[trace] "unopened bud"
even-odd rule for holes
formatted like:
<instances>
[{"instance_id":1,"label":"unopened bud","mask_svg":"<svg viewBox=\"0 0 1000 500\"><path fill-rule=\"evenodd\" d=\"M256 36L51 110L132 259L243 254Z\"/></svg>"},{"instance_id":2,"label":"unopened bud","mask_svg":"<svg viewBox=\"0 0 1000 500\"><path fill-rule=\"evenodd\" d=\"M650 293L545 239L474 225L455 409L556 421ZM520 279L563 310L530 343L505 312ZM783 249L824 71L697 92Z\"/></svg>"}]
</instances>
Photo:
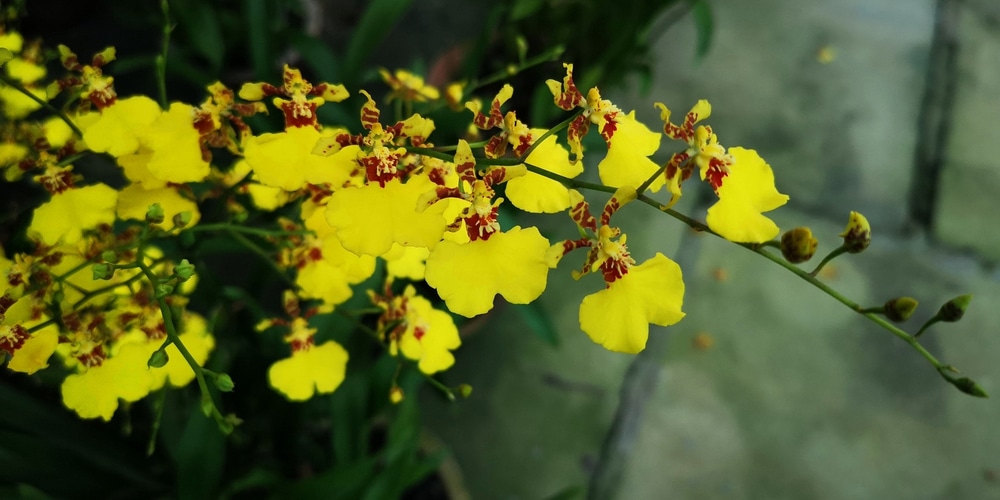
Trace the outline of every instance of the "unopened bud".
<instances>
[{"instance_id":1,"label":"unopened bud","mask_svg":"<svg viewBox=\"0 0 1000 500\"><path fill-rule=\"evenodd\" d=\"M839 235L844 238L844 248L849 253L859 253L866 249L871 243L871 230L870 225L865 216L857 212L851 211L849 221L844 232Z\"/></svg>"},{"instance_id":2,"label":"unopened bud","mask_svg":"<svg viewBox=\"0 0 1000 500\"><path fill-rule=\"evenodd\" d=\"M165 218L165 214L163 209L159 203L153 203L148 207L147 212L145 216L146 221L152 224L159 224L163 222Z\"/></svg>"},{"instance_id":3,"label":"unopened bud","mask_svg":"<svg viewBox=\"0 0 1000 500\"><path fill-rule=\"evenodd\" d=\"M971 294L966 294L952 299L942 305L937 314L940 320L946 322L957 322L962 318L971 300L972 296Z\"/></svg>"},{"instance_id":4,"label":"unopened bud","mask_svg":"<svg viewBox=\"0 0 1000 500\"><path fill-rule=\"evenodd\" d=\"M528 43L526 39L523 35L518 34L515 39L518 57L518 61L523 61L527 55L528 47Z\"/></svg>"},{"instance_id":5,"label":"unopened bud","mask_svg":"<svg viewBox=\"0 0 1000 500\"><path fill-rule=\"evenodd\" d=\"M816 251L818 246L818 241L814 238L810 229L806 227L799 227L786 232L781 239L781 251L786 260L791 263L799 263L807 261L812 258Z\"/></svg>"},{"instance_id":6,"label":"unopened bud","mask_svg":"<svg viewBox=\"0 0 1000 500\"><path fill-rule=\"evenodd\" d=\"M172 217L172 222L176 228L183 228L190 224L192 220L192 215L191 211L184 211L176 214Z\"/></svg>"},{"instance_id":7,"label":"unopened bud","mask_svg":"<svg viewBox=\"0 0 1000 500\"><path fill-rule=\"evenodd\" d=\"M471 396L473 389L471 385L467 384L461 384L456 387L457 393L463 398L467 398Z\"/></svg>"},{"instance_id":8,"label":"unopened bud","mask_svg":"<svg viewBox=\"0 0 1000 500\"><path fill-rule=\"evenodd\" d=\"M215 376L214 382L217 389L223 392L232 392L235 386L233 381L229 375L225 373L220 373Z\"/></svg>"},{"instance_id":9,"label":"unopened bud","mask_svg":"<svg viewBox=\"0 0 1000 500\"><path fill-rule=\"evenodd\" d=\"M169 360L168 356L164 349L159 349L152 354L147 363L148 368L161 368L165 366Z\"/></svg>"},{"instance_id":10,"label":"unopened bud","mask_svg":"<svg viewBox=\"0 0 1000 500\"><path fill-rule=\"evenodd\" d=\"M884 306L884 314L890 321L897 322L903 322L910 318L912 314L918 306L918 301L910 297L905 296L892 299L886 302Z\"/></svg>"},{"instance_id":11,"label":"unopened bud","mask_svg":"<svg viewBox=\"0 0 1000 500\"><path fill-rule=\"evenodd\" d=\"M183 259L174 269L174 273L178 278L181 282L185 282L193 276L195 272L195 268L187 259Z\"/></svg>"},{"instance_id":12,"label":"unopened bud","mask_svg":"<svg viewBox=\"0 0 1000 500\"><path fill-rule=\"evenodd\" d=\"M952 384L962 392L975 397L988 398L988 395L983 388L970 378L966 377L950 380Z\"/></svg>"},{"instance_id":13,"label":"unopened bud","mask_svg":"<svg viewBox=\"0 0 1000 500\"><path fill-rule=\"evenodd\" d=\"M104 263L99 263L92 265L93 280L110 280L114 275L116 268L114 264Z\"/></svg>"},{"instance_id":14,"label":"unopened bud","mask_svg":"<svg viewBox=\"0 0 1000 500\"><path fill-rule=\"evenodd\" d=\"M174 290L173 285L162 283L155 286L155 296L157 299L166 297L172 294Z\"/></svg>"},{"instance_id":15,"label":"unopened bud","mask_svg":"<svg viewBox=\"0 0 1000 500\"><path fill-rule=\"evenodd\" d=\"M399 404L404 398L404 394L401 388L397 386L394 386L390 389L389 398L392 404Z\"/></svg>"},{"instance_id":16,"label":"unopened bud","mask_svg":"<svg viewBox=\"0 0 1000 500\"><path fill-rule=\"evenodd\" d=\"M102 260L109 263L114 263L118 261L119 257L116 251L111 250L107 250L103 252L102 251L101 256Z\"/></svg>"}]
</instances>

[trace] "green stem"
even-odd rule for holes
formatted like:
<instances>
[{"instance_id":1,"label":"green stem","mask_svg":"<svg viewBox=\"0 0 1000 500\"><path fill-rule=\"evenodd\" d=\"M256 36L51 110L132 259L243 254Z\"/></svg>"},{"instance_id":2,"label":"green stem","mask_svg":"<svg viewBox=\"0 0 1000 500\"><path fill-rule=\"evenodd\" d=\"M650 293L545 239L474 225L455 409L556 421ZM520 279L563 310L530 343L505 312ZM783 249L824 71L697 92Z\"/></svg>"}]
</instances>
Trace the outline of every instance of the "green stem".
<instances>
[{"instance_id":1,"label":"green stem","mask_svg":"<svg viewBox=\"0 0 1000 500\"><path fill-rule=\"evenodd\" d=\"M194 372L197 383L199 387L203 404L211 404L211 416L221 425L223 418L213 400L201 366L197 362L192 355L180 340L174 321L173 314L164 297L157 297L156 300L162 315L168 339L165 341L174 344L182 356ZM154 287L160 280L154 273L143 261L145 257L142 246L140 246L137 253L137 263L143 274Z\"/></svg>"},{"instance_id":2,"label":"green stem","mask_svg":"<svg viewBox=\"0 0 1000 500\"><path fill-rule=\"evenodd\" d=\"M290 278L286 275L284 270L261 248L244 236L234 231L225 231L234 239L263 260L268 263L280 278L287 284L291 286L293 290L298 290L299 286Z\"/></svg>"},{"instance_id":3,"label":"green stem","mask_svg":"<svg viewBox=\"0 0 1000 500\"><path fill-rule=\"evenodd\" d=\"M817 266L810 274L812 276L816 276L824 266L838 256L846 252L847 251L846 247L842 245L829 253Z\"/></svg>"},{"instance_id":4,"label":"green stem","mask_svg":"<svg viewBox=\"0 0 1000 500\"><path fill-rule=\"evenodd\" d=\"M432 150L442 152L447 152L456 151L458 147L457 143L456 145L435 147ZM483 140L485 141L480 141L469 143L470 148L474 149L483 147L488 144L489 140Z\"/></svg>"},{"instance_id":5,"label":"green stem","mask_svg":"<svg viewBox=\"0 0 1000 500\"><path fill-rule=\"evenodd\" d=\"M424 374L425 378L436 388L444 393L448 399L452 402L456 400L454 393L451 388L450 388L430 375Z\"/></svg>"},{"instance_id":6,"label":"green stem","mask_svg":"<svg viewBox=\"0 0 1000 500\"><path fill-rule=\"evenodd\" d=\"M859 305L808 273L763 249L752 250L747 244L738 244L761 255L803 279L851 309L861 314L904 341L919 353L939 371L949 368L939 361L917 341L917 339L894 325L882 317L872 312L868 312Z\"/></svg>"},{"instance_id":7,"label":"green stem","mask_svg":"<svg viewBox=\"0 0 1000 500\"><path fill-rule=\"evenodd\" d=\"M816 278L812 273L808 273L779 257L765 251L766 245L743 243L735 244L764 257L789 271L840 302L849 308L859 313L901 339L908 344L936 368L940 371L948 367L939 361L916 340L916 336L912 336L876 314L868 311ZM724 239L721 235L711 230L706 224L671 209L666 209L657 201L643 194L638 194L638 200L679 220L693 229ZM526 164L529 170L561 183L571 188L580 188L611 193L615 192L617 188L575 180L553 173L532 165ZM836 256L833 251L826 261Z\"/></svg>"},{"instance_id":8,"label":"green stem","mask_svg":"<svg viewBox=\"0 0 1000 500\"><path fill-rule=\"evenodd\" d=\"M935 316L931 318L923 324L919 330L914 334L914 338L919 337L924 333L926 329L933 325L937 323L941 320L939 316L935 315Z\"/></svg>"},{"instance_id":9,"label":"green stem","mask_svg":"<svg viewBox=\"0 0 1000 500\"><path fill-rule=\"evenodd\" d=\"M83 133L64 112L56 108L46 101L39 98L24 87L19 83L5 76L0 75L0 81L13 88L26 96L46 109L53 113L66 123L78 138L83 138Z\"/></svg>"},{"instance_id":10,"label":"green stem","mask_svg":"<svg viewBox=\"0 0 1000 500\"><path fill-rule=\"evenodd\" d=\"M159 92L159 103L161 108L165 110L168 109L167 93L166 88L166 63L168 54L171 30L169 12L169 4L168 0L161 0L161 9L164 19L162 38L162 52L156 58L157 83Z\"/></svg>"},{"instance_id":11,"label":"green stem","mask_svg":"<svg viewBox=\"0 0 1000 500\"><path fill-rule=\"evenodd\" d=\"M505 69L485 78L472 85L470 91L504 80L520 72L540 64L554 60L560 57L565 49L560 44L533 57L526 60L512 69Z\"/></svg>"},{"instance_id":12,"label":"green stem","mask_svg":"<svg viewBox=\"0 0 1000 500\"><path fill-rule=\"evenodd\" d=\"M103 293L108 292L120 287L129 285L142 278L143 274L140 273L122 282L108 285L86 292L77 302L73 304L72 309L75 310L79 309L83 304L92 298L97 296Z\"/></svg>"},{"instance_id":13,"label":"green stem","mask_svg":"<svg viewBox=\"0 0 1000 500\"><path fill-rule=\"evenodd\" d=\"M291 235L311 235L315 232L308 230L296 230L290 231L281 229L273 230L251 227L240 226L226 223L219 223L217 224L201 224L185 229L185 231L201 232L208 231L218 231L243 233L266 237L279 237Z\"/></svg>"},{"instance_id":14,"label":"green stem","mask_svg":"<svg viewBox=\"0 0 1000 500\"><path fill-rule=\"evenodd\" d=\"M533 151L543 143L549 137L567 128L576 118L582 114L583 110L582 109L576 111L563 121L548 130L531 144L527 150L519 157L519 160L523 161L527 159Z\"/></svg>"}]
</instances>

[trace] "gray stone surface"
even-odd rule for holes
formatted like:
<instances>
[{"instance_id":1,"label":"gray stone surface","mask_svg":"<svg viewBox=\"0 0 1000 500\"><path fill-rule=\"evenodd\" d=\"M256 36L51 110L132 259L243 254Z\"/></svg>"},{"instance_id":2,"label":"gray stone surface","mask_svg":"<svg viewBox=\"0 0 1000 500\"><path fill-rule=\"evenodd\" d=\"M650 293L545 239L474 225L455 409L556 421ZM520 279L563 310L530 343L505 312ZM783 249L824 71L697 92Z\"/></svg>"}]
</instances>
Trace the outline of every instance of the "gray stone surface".
<instances>
[{"instance_id":1,"label":"gray stone surface","mask_svg":"<svg viewBox=\"0 0 1000 500\"><path fill-rule=\"evenodd\" d=\"M995 111L1000 111L1000 16L998 3L978 2L963 7L960 11L958 26L959 49L957 56L957 75L951 129L946 156L940 179L934 222L934 234L943 241L953 245L970 248L995 261L1000 260L1000 199L995 194L1000 191L1000 162L995 152L995 145L1000 143L1000 127L996 126Z\"/></svg>"}]
</instances>

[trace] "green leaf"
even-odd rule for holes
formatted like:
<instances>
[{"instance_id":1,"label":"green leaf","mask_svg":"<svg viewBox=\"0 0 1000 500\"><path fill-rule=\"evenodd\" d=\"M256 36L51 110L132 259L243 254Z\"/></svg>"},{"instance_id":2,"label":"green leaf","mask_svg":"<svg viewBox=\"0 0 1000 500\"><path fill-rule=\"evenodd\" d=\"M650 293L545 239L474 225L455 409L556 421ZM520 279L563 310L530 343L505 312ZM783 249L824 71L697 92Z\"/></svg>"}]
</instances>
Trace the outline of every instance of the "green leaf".
<instances>
[{"instance_id":1,"label":"green leaf","mask_svg":"<svg viewBox=\"0 0 1000 500\"><path fill-rule=\"evenodd\" d=\"M270 34L268 26L268 9L267 0L245 0L245 10L247 18L247 39L250 57L256 78L263 80L274 79L275 75L271 75L274 59L271 54L272 50L270 43Z\"/></svg>"},{"instance_id":2,"label":"green leaf","mask_svg":"<svg viewBox=\"0 0 1000 500\"><path fill-rule=\"evenodd\" d=\"M696 53L696 57L700 60L708 53L713 35L714 27L713 17L710 6L706 0L692 0L692 16L695 22L697 32Z\"/></svg>"},{"instance_id":3,"label":"green leaf","mask_svg":"<svg viewBox=\"0 0 1000 500\"><path fill-rule=\"evenodd\" d=\"M178 5L173 10L178 16L180 25L190 39L190 44L209 64L211 73L217 73L221 67L224 54L225 45L217 14L211 2L194 1L186 0L180 1L174 0Z\"/></svg>"},{"instance_id":4,"label":"green leaf","mask_svg":"<svg viewBox=\"0 0 1000 500\"><path fill-rule=\"evenodd\" d=\"M511 20L515 21L526 18L534 14L544 5L545 1L543 0L516 0L510 14Z\"/></svg>"},{"instance_id":5,"label":"green leaf","mask_svg":"<svg viewBox=\"0 0 1000 500\"><path fill-rule=\"evenodd\" d=\"M578 485L573 485L565 488L546 498L545 500L572 500L584 497L584 488Z\"/></svg>"},{"instance_id":6,"label":"green leaf","mask_svg":"<svg viewBox=\"0 0 1000 500\"><path fill-rule=\"evenodd\" d=\"M176 465L177 469L177 497L189 499L200 498L214 498L220 481L225 457L225 438L220 432L214 419L203 415L198 405L191 405L191 411L188 420L177 447Z\"/></svg>"},{"instance_id":7,"label":"green leaf","mask_svg":"<svg viewBox=\"0 0 1000 500\"><path fill-rule=\"evenodd\" d=\"M304 61L323 82L334 83L340 78L339 73L340 62L337 57L329 47L319 39L303 34L296 34L291 37L290 43L301 55Z\"/></svg>"},{"instance_id":8,"label":"green leaf","mask_svg":"<svg viewBox=\"0 0 1000 500\"><path fill-rule=\"evenodd\" d=\"M540 339L554 347L559 347L559 338L555 328L547 314L542 309L537 301L523 305L516 305L514 308L528 325L531 331Z\"/></svg>"},{"instance_id":9,"label":"green leaf","mask_svg":"<svg viewBox=\"0 0 1000 500\"><path fill-rule=\"evenodd\" d=\"M352 36L348 46L346 63L344 70L344 81L356 74L370 54L389 32L394 25L410 7L412 0L372 0L358 24ZM357 83L355 80L349 83Z\"/></svg>"}]
</instances>

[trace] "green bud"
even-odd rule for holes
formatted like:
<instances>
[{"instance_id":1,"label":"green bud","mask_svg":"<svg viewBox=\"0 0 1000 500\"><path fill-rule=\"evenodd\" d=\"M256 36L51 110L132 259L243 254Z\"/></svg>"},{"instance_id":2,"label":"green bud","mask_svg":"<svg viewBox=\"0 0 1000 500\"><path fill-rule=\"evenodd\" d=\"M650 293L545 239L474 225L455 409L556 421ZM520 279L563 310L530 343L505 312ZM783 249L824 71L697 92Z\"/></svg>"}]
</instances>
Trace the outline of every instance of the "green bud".
<instances>
[{"instance_id":1,"label":"green bud","mask_svg":"<svg viewBox=\"0 0 1000 500\"><path fill-rule=\"evenodd\" d=\"M464 398L467 398L471 396L473 389L471 385L467 384L461 384L456 387L456 389L459 395Z\"/></svg>"},{"instance_id":2,"label":"green bud","mask_svg":"<svg viewBox=\"0 0 1000 500\"><path fill-rule=\"evenodd\" d=\"M207 417L211 417L215 410L215 406L213 401L211 397L206 394L202 398L200 402L200 408L203 414Z\"/></svg>"},{"instance_id":3,"label":"green bud","mask_svg":"<svg viewBox=\"0 0 1000 500\"><path fill-rule=\"evenodd\" d=\"M214 382L217 389L223 392L232 392L235 386L233 381L229 375L225 373L220 373L215 376Z\"/></svg>"},{"instance_id":4,"label":"green bud","mask_svg":"<svg viewBox=\"0 0 1000 500\"><path fill-rule=\"evenodd\" d=\"M806 227L799 227L786 232L782 237L780 245L781 251L786 260L791 263L799 263L807 261L812 258L816 251L818 246L818 242L813 236L810 229Z\"/></svg>"},{"instance_id":5,"label":"green bud","mask_svg":"<svg viewBox=\"0 0 1000 500\"><path fill-rule=\"evenodd\" d=\"M195 268L187 259L183 259L174 269L174 273L178 278L181 282L185 282L193 276L195 272Z\"/></svg>"},{"instance_id":6,"label":"green bud","mask_svg":"<svg viewBox=\"0 0 1000 500\"><path fill-rule=\"evenodd\" d=\"M844 238L844 242L843 246L848 253L859 253L866 249L871 243L871 230L870 225L867 220L862 214L852 211L850 214L849 222L844 232L839 235Z\"/></svg>"},{"instance_id":7,"label":"green bud","mask_svg":"<svg viewBox=\"0 0 1000 500\"><path fill-rule=\"evenodd\" d=\"M159 224L163 222L165 218L165 214L163 209L159 203L153 203L148 207L147 212L145 216L146 221L152 224Z\"/></svg>"},{"instance_id":8,"label":"green bud","mask_svg":"<svg viewBox=\"0 0 1000 500\"><path fill-rule=\"evenodd\" d=\"M897 322L903 322L910 318L912 314L918 306L918 301L910 297L905 296L892 299L886 302L884 306L884 314L890 321Z\"/></svg>"},{"instance_id":9,"label":"green bud","mask_svg":"<svg viewBox=\"0 0 1000 500\"><path fill-rule=\"evenodd\" d=\"M172 221L176 228L183 228L190 224L192 220L192 213L189 211L183 211L173 216Z\"/></svg>"},{"instance_id":10,"label":"green bud","mask_svg":"<svg viewBox=\"0 0 1000 500\"><path fill-rule=\"evenodd\" d=\"M155 286L155 296L157 299L166 297L172 294L174 290L173 285L162 283Z\"/></svg>"},{"instance_id":11,"label":"green bud","mask_svg":"<svg viewBox=\"0 0 1000 500\"><path fill-rule=\"evenodd\" d=\"M518 34L515 39L518 57L518 61L523 61L527 55L528 47L528 43L526 39L523 35Z\"/></svg>"},{"instance_id":12,"label":"green bud","mask_svg":"<svg viewBox=\"0 0 1000 500\"><path fill-rule=\"evenodd\" d=\"M104 263L98 263L93 265L92 266L93 280L110 280L114 275L116 267L114 264Z\"/></svg>"},{"instance_id":13,"label":"green bud","mask_svg":"<svg viewBox=\"0 0 1000 500\"><path fill-rule=\"evenodd\" d=\"M148 368L161 368L165 366L169 360L169 357L164 349L159 349L152 354L147 363Z\"/></svg>"},{"instance_id":14,"label":"green bud","mask_svg":"<svg viewBox=\"0 0 1000 500\"><path fill-rule=\"evenodd\" d=\"M966 294L952 299L942 305L937 314L937 315L941 321L950 322L957 322L962 318L971 300L972 296L971 294Z\"/></svg>"},{"instance_id":15,"label":"green bud","mask_svg":"<svg viewBox=\"0 0 1000 500\"><path fill-rule=\"evenodd\" d=\"M116 251L111 250L107 250L101 253L101 257L103 261L110 263L115 263L119 260L119 256Z\"/></svg>"},{"instance_id":16,"label":"green bud","mask_svg":"<svg viewBox=\"0 0 1000 500\"><path fill-rule=\"evenodd\" d=\"M950 380L954 386L964 393L975 397L988 398L988 395L983 388L970 378L966 377L962 377L962 378Z\"/></svg>"}]
</instances>

